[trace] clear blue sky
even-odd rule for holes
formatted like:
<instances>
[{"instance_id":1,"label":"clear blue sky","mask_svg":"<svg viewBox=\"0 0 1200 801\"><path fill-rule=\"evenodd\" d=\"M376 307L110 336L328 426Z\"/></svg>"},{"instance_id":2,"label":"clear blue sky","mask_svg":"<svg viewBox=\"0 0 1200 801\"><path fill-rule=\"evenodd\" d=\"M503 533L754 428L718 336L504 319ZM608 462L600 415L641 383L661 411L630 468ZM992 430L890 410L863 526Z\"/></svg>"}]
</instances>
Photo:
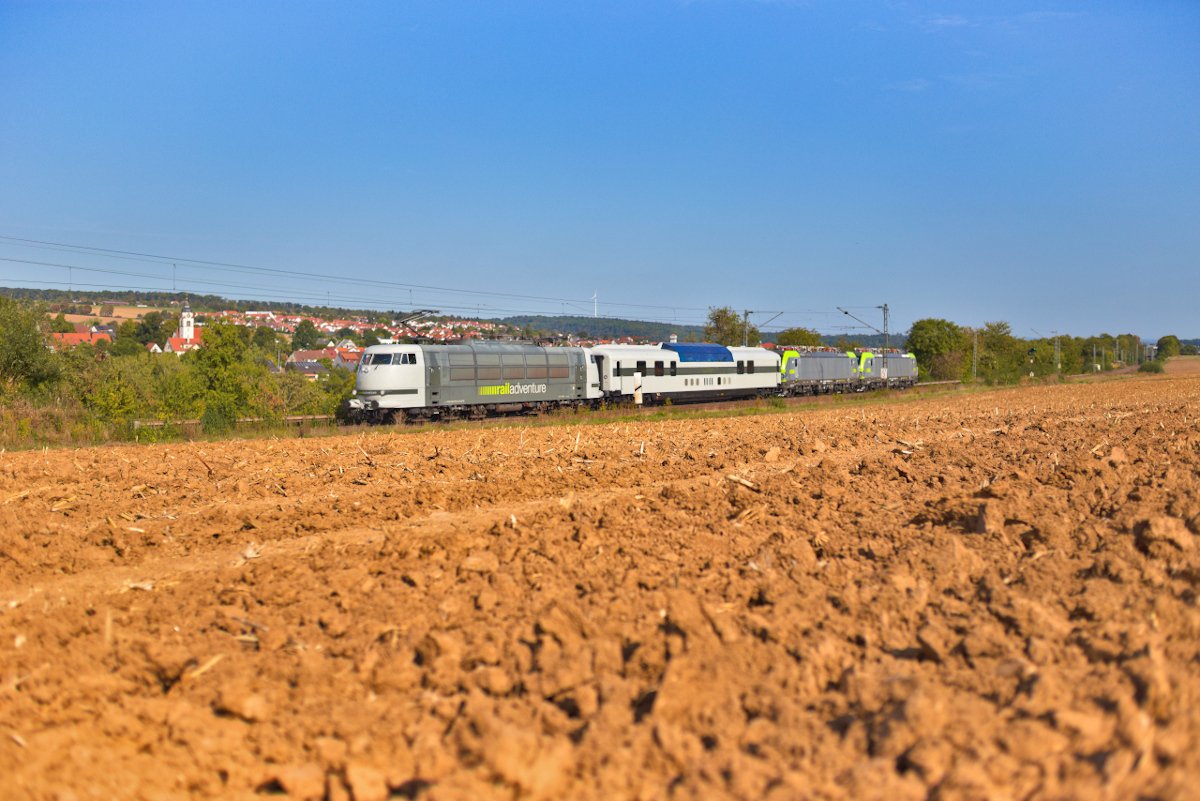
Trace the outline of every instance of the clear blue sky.
<instances>
[{"instance_id":1,"label":"clear blue sky","mask_svg":"<svg viewBox=\"0 0 1200 801\"><path fill-rule=\"evenodd\" d=\"M591 313L596 291L601 314L698 323L709 305L787 312L773 323L837 331L841 305L879 326L876 304L891 305L894 331L930 315L969 325L1006 319L1020 337L1049 332L1200 335L1200 3L1189 2L897 2L728 0L579 2L0 2L0 236L162 255L167 261L124 259L0 242L0 257L142 274L135 277L0 260L0 285L171 287L172 258L177 287L235 296L332 300L347 305L491 312ZM183 259L206 260L362 279L346 280L216 271Z\"/></svg>"}]
</instances>

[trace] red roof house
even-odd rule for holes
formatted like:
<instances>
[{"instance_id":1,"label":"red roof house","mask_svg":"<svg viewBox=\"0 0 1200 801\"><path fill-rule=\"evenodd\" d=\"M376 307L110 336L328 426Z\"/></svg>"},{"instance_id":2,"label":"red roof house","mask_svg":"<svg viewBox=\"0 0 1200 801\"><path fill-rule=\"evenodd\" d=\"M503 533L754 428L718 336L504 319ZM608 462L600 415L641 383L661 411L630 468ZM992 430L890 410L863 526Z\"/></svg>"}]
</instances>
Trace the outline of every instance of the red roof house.
<instances>
[{"instance_id":1,"label":"red roof house","mask_svg":"<svg viewBox=\"0 0 1200 801\"><path fill-rule=\"evenodd\" d=\"M68 348L73 347L83 344L95 344L102 341L111 343L112 339L107 333L75 332L76 333L60 333L56 332L51 334L52 340L52 344L56 342L59 347Z\"/></svg>"}]
</instances>

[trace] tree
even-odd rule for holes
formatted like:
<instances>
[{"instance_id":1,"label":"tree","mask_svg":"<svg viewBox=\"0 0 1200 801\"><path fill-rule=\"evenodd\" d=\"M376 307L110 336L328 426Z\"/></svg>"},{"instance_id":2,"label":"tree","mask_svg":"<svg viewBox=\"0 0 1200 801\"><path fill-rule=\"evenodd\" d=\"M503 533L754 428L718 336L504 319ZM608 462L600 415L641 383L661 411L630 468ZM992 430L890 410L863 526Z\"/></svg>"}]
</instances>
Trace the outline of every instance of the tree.
<instances>
[{"instance_id":1,"label":"tree","mask_svg":"<svg viewBox=\"0 0 1200 801\"><path fill-rule=\"evenodd\" d=\"M815 331L801 327L794 327L780 332L775 338L776 345L791 347L810 346L818 346L823 345L821 335Z\"/></svg>"},{"instance_id":2,"label":"tree","mask_svg":"<svg viewBox=\"0 0 1200 801\"><path fill-rule=\"evenodd\" d=\"M123 322L117 327L113 343L108 352L115 356L126 356L137 355L146 351L140 339L139 334L140 323L130 320Z\"/></svg>"},{"instance_id":3,"label":"tree","mask_svg":"<svg viewBox=\"0 0 1200 801\"><path fill-rule=\"evenodd\" d=\"M386 329L382 328L375 328L377 329L367 331L358 339L358 343L363 347L367 347L379 344L381 340L392 338L392 333Z\"/></svg>"},{"instance_id":4,"label":"tree","mask_svg":"<svg viewBox=\"0 0 1200 801\"><path fill-rule=\"evenodd\" d=\"M108 353L114 356L137 356L147 351L134 337L121 337L119 336L108 349Z\"/></svg>"},{"instance_id":5,"label":"tree","mask_svg":"<svg viewBox=\"0 0 1200 801\"><path fill-rule=\"evenodd\" d=\"M979 375L989 383L1012 383L1018 381L1022 375L1028 371L1026 350L1029 343L1024 342L1013 336L1010 324L1003 321L985 322L984 328L978 331L979 339Z\"/></svg>"},{"instance_id":6,"label":"tree","mask_svg":"<svg viewBox=\"0 0 1200 801\"><path fill-rule=\"evenodd\" d=\"M710 307L707 320L704 329L704 334L706 341L729 346L746 344L751 345L757 345L761 343L761 334L757 328L753 326L746 328L744 320L730 307Z\"/></svg>"},{"instance_id":7,"label":"tree","mask_svg":"<svg viewBox=\"0 0 1200 801\"><path fill-rule=\"evenodd\" d=\"M266 368L253 357L249 344L251 333L247 327L215 322L205 328L204 347L187 355L195 359L204 389L204 412L200 418L207 433L217 433L231 428L238 417L262 412L255 388Z\"/></svg>"},{"instance_id":8,"label":"tree","mask_svg":"<svg viewBox=\"0 0 1200 801\"><path fill-rule=\"evenodd\" d=\"M908 335L906 348L916 356L919 369L934 380L951 380L961 377L966 359L968 342L964 330L955 323L939 318L926 318L913 323Z\"/></svg>"},{"instance_id":9,"label":"tree","mask_svg":"<svg viewBox=\"0 0 1200 801\"><path fill-rule=\"evenodd\" d=\"M296 327L292 339L292 346L293 350L302 350L319 348L324 343L324 337L312 322L308 320L302 320Z\"/></svg>"},{"instance_id":10,"label":"tree","mask_svg":"<svg viewBox=\"0 0 1200 801\"><path fill-rule=\"evenodd\" d=\"M277 345L277 336L274 330L268 327L255 327L252 338L252 345L268 353L274 353Z\"/></svg>"},{"instance_id":11,"label":"tree","mask_svg":"<svg viewBox=\"0 0 1200 801\"><path fill-rule=\"evenodd\" d=\"M75 329L73 325L65 319L64 313L60 312L57 316L50 321L49 330L54 333L73 333Z\"/></svg>"},{"instance_id":12,"label":"tree","mask_svg":"<svg viewBox=\"0 0 1200 801\"><path fill-rule=\"evenodd\" d=\"M1180 355L1181 353L1181 344L1177 336L1173 335L1167 335L1160 338L1157 342L1157 358L1161 360Z\"/></svg>"},{"instance_id":13,"label":"tree","mask_svg":"<svg viewBox=\"0 0 1200 801\"><path fill-rule=\"evenodd\" d=\"M133 335L139 344L144 346L154 342L161 346L166 344L167 339L173 335L178 327L177 318L164 314L158 311L150 311L137 321Z\"/></svg>"},{"instance_id":14,"label":"tree","mask_svg":"<svg viewBox=\"0 0 1200 801\"><path fill-rule=\"evenodd\" d=\"M0 394L6 385L14 386L19 389L36 388L54 381L58 375L57 362L46 346L44 327L47 323L46 318L38 308L20 303L7 297L0 296Z\"/></svg>"}]
</instances>

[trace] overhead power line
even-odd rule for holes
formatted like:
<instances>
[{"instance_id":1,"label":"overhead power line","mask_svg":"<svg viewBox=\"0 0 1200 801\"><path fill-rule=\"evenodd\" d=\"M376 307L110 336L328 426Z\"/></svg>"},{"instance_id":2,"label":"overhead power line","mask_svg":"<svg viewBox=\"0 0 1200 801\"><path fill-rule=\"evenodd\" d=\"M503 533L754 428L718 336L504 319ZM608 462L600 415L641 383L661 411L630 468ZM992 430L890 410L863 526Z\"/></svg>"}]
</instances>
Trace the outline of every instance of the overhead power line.
<instances>
[{"instance_id":1,"label":"overhead power line","mask_svg":"<svg viewBox=\"0 0 1200 801\"><path fill-rule=\"evenodd\" d=\"M108 257L144 261L157 264L191 264L214 270L278 275L369 286L389 287L407 290L414 289L478 296L577 304L584 308L589 305L611 306L620 308L673 309L707 312L707 308L674 306L659 304L630 303L592 300L593 298L568 298L478 290L366 278L207 260L104 248L5 236L0 236L0 241L47 249L86 254L101 254Z\"/></svg>"},{"instance_id":2,"label":"overhead power line","mask_svg":"<svg viewBox=\"0 0 1200 801\"><path fill-rule=\"evenodd\" d=\"M671 311L674 317L680 312L695 312L707 315L710 307L700 307L616 301L602 301L592 297L580 299L469 289L332 274L184 257L0 235L0 242L12 243L17 246L54 250L125 260L130 260L175 267L181 264L228 272L286 276L311 280L334 281L343 284L400 289L406 291L417 290L492 298L502 297L513 300L522 300L573 305L581 311L590 307L594 310L601 306L611 309L644 309L662 312ZM786 315L833 315L832 311L822 309L788 310Z\"/></svg>"},{"instance_id":3,"label":"overhead power line","mask_svg":"<svg viewBox=\"0 0 1200 801\"><path fill-rule=\"evenodd\" d=\"M359 308L386 310L406 308L417 303L460 314L560 316L570 311L580 312L579 316L594 316L601 306L609 317L628 316L669 325L703 326L711 308L598 300L595 296L577 299L432 285L200 259L0 235L0 244L7 243L13 246L70 253L98 258L137 262L163 267L164 274L117 269L113 266L92 266L7 257L0 257L0 261L68 270L70 281L64 282L38 280L41 284L104 287L104 284L79 284L74 281L74 270L163 282L163 287L110 286L121 289L152 292L181 291L218 294L218 290L251 292L265 300L293 300L315 306L328 305L333 301ZM373 294L369 297L323 289L305 289L292 283L282 293L277 283L270 286L226 280L210 280L181 273L179 267L263 277L284 277L306 281L332 282L344 288L355 287L390 290L389 295ZM835 315L832 310L807 309L781 312L788 318ZM461 300L447 303L441 298L434 299L427 294L448 294ZM781 330L800 324L778 323L770 328ZM407 298L391 296L398 291L407 293ZM519 302L495 305L497 299ZM543 304L559 304L559 309L545 308ZM413 294L416 290L425 294L418 299ZM470 298L481 298L479 302L471 303ZM165 289L168 281L173 290Z\"/></svg>"}]
</instances>

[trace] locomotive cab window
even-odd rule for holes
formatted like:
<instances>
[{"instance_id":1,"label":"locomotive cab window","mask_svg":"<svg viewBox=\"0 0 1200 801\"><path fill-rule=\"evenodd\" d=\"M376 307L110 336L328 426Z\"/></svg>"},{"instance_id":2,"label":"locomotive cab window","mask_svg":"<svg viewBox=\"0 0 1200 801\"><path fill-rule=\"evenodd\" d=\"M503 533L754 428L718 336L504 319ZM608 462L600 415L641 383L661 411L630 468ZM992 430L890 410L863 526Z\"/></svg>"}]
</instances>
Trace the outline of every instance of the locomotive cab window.
<instances>
[{"instance_id":1,"label":"locomotive cab window","mask_svg":"<svg viewBox=\"0 0 1200 801\"><path fill-rule=\"evenodd\" d=\"M372 355L368 355L363 358L363 364L383 365L392 363L392 354L388 353L377 353Z\"/></svg>"},{"instance_id":2,"label":"locomotive cab window","mask_svg":"<svg viewBox=\"0 0 1200 801\"><path fill-rule=\"evenodd\" d=\"M402 353L396 355L396 359L392 362L397 364L412 365L416 364L416 353Z\"/></svg>"}]
</instances>

